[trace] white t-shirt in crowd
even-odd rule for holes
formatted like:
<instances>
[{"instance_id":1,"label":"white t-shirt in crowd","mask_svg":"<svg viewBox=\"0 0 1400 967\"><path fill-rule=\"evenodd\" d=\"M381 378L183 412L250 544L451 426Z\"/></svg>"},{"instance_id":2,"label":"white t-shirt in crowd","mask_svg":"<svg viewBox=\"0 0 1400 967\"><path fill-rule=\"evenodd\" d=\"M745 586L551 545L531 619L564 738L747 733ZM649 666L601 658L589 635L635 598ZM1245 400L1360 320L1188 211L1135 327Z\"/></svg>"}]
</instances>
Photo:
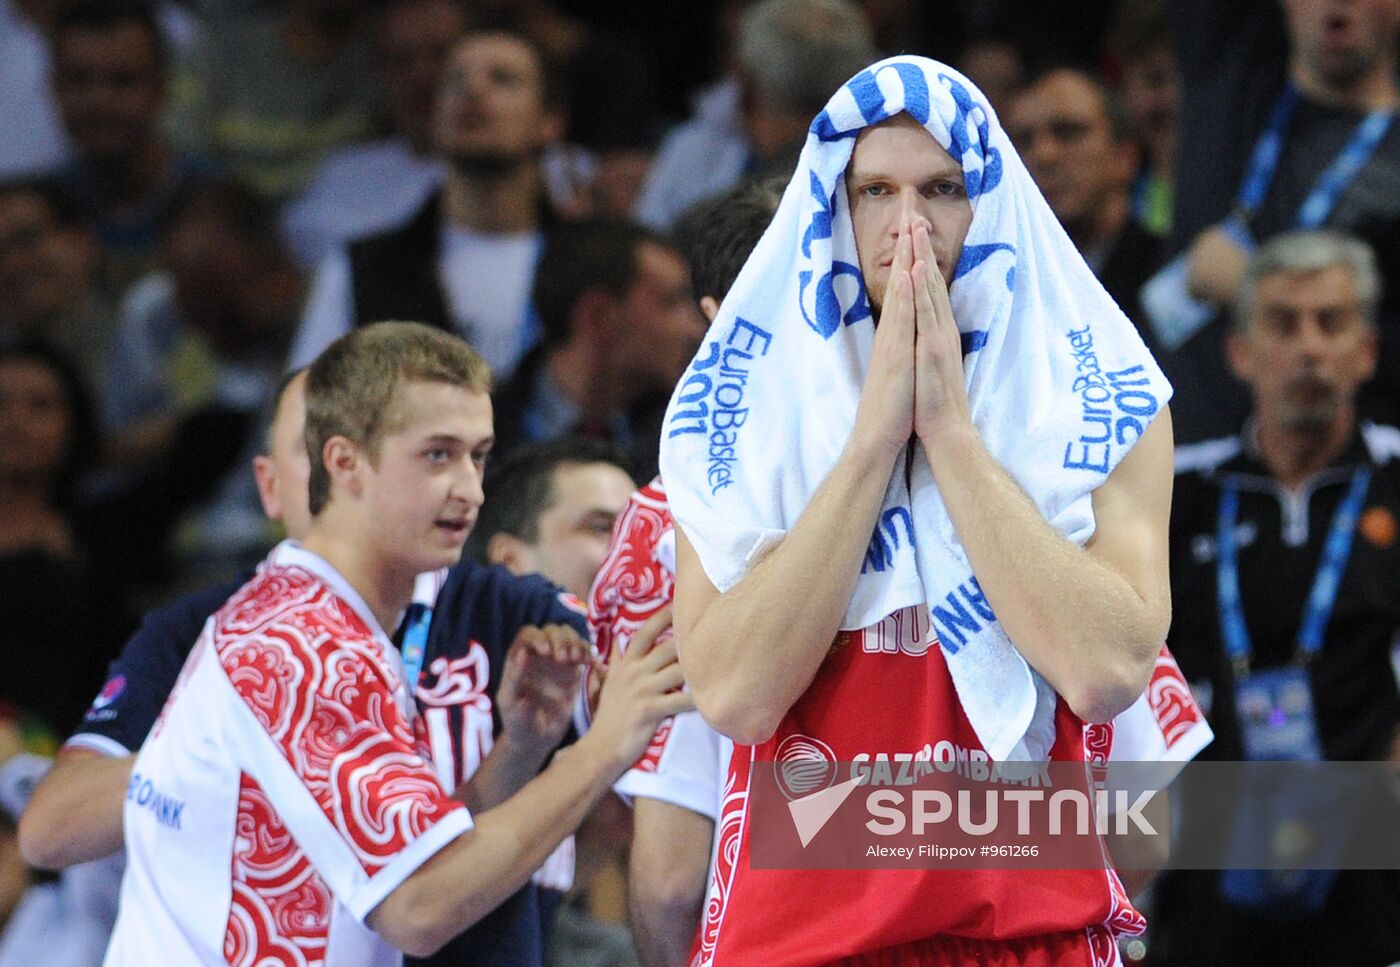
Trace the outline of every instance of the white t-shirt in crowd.
<instances>
[{"instance_id":1,"label":"white t-shirt in crowd","mask_svg":"<svg viewBox=\"0 0 1400 967\"><path fill-rule=\"evenodd\" d=\"M498 385L507 379L521 357L539 338L531 307L530 294L543 237L539 231L510 234L479 233L453 225L443 225L438 272L455 330L489 362ZM352 328L354 320L352 269L348 253L342 248L325 257L316 272L309 303L291 352L292 367L309 365L325 347Z\"/></svg>"}]
</instances>

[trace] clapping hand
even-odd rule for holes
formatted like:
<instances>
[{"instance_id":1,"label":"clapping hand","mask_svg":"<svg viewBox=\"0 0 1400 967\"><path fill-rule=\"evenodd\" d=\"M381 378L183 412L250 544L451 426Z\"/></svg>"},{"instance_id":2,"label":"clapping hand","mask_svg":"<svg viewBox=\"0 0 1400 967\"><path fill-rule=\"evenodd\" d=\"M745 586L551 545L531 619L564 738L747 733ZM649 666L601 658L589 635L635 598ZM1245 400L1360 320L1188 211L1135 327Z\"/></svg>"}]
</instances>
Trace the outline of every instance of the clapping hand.
<instances>
[{"instance_id":1,"label":"clapping hand","mask_svg":"<svg viewBox=\"0 0 1400 967\"><path fill-rule=\"evenodd\" d=\"M505 737L522 748L546 753L558 745L567 729L580 684L581 672L591 658L591 645L568 625L546 625L542 627L528 626L521 629L508 652L497 697Z\"/></svg>"}]
</instances>

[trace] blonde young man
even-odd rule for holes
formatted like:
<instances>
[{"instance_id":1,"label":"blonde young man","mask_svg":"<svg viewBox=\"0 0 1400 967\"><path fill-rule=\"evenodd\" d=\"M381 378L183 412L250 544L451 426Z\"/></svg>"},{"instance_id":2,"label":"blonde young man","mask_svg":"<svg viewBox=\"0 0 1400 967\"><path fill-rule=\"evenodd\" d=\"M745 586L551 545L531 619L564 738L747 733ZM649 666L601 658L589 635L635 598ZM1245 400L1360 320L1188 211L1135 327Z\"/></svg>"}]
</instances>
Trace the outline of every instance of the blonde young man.
<instances>
[{"instance_id":1,"label":"blonde young man","mask_svg":"<svg viewBox=\"0 0 1400 967\"><path fill-rule=\"evenodd\" d=\"M474 817L442 787L425 752L426 734L404 684L403 660L385 635L409 604L416 576L455 562L481 502L480 474L492 439L488 367L457 338L418 324L388 323L361 329L334 344L310 369L306 388L311 522L304 542L278 545L257 575L208 622L165 709L134 764L126 809L127 874L108 964L260 962L270 957L327 964L395 964L401 950L425 956L492 909L527 879L638 753L662 717L687 707L672 649L664 644L612 667L593 731L507 802ZM584 659L581 643L564 639L540 644L541 667L569 669Z\"/></svg>"}]
</instances>

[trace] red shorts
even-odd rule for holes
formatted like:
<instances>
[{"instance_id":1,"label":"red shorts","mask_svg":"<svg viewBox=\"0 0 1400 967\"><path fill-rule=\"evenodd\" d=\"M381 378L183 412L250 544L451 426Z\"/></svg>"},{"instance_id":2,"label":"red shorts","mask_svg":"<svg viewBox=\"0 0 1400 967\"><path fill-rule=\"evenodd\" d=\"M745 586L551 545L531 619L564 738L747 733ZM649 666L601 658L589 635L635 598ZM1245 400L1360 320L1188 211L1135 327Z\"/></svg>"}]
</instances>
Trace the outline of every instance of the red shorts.
<instances>
[{"instance_id":1,"label":"red shorts","mask_svg":"<svg viewBox=\"0 0 1400 967\"><path fill-rule=\"evenodd\" d=\"M1112 967L1121 963L1113 937L1107 926L1097 925L1083 930L1003 941L970 939L957 937L940 937L908 943L832 962L831 967L971 967Z\"/></svg>"}]
</instances>

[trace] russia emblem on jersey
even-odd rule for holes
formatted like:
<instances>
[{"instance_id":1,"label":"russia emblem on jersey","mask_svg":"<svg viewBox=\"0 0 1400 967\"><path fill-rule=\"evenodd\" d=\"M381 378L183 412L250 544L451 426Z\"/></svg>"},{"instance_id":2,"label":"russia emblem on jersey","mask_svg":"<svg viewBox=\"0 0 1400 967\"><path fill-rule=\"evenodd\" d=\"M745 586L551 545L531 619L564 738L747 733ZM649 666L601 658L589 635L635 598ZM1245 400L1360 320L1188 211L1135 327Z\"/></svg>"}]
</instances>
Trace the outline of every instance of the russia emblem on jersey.
<instances>
[{"instance_id":1,"label":"russia emblem on jersey","mask_svg":"<svg viewBox=\"0 0 1400 967\"><path fill-rule=\"evenodd\" d=\"M789 800L797 800L830 787L836 778L836 757L829 745L819 739L799 734L793 734L784 739L779 745L775 753L774 772L778 787Z\"/></svg>"},{"instance_id":2,"label":"russia emblem on jersey","mask_svg":"<svg viewBox=\"0 0 1400 967\"><path fill-rule=\"evenodd\" d=\"M561 591L557 596L559 602L567 608L585 617L588 617L588 609L584 602L575 595L566 591Z\"/></svg>"},{"instance_id":3,"label":"russia emblem on jersey","mask_svg":"<svg viewBox=\"0 0 1400 967\"><path fill-rule=\"evenodd\" d=\"M124 674L117 674L107 681L98 695L91 704L91 711L97 711L105 708L117 699L124 692L127 682Z\"/></svg>"}]
</instances>

